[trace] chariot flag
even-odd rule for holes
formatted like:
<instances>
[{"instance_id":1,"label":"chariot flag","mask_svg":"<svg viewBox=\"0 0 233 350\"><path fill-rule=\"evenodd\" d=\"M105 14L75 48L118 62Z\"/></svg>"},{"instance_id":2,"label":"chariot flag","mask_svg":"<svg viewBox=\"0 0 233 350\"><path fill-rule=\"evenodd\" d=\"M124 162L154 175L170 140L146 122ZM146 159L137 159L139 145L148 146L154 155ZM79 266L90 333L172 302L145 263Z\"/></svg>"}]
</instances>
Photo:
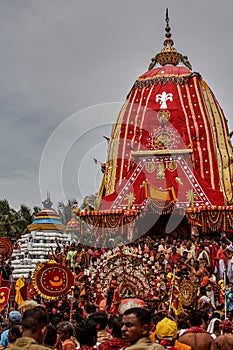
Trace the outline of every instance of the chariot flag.
<instances>
[{"instance_id":1,"label":"chariot flag","mask_svg":"<svg viewBox=\"0 0 233 350\"><path fill-rule=\"evenodd\" d=\"M0 287L0 308L2 308L6 306L8 304L9 300L10 293L10 289L6 287Z\"/></svg>"}]
</instances>

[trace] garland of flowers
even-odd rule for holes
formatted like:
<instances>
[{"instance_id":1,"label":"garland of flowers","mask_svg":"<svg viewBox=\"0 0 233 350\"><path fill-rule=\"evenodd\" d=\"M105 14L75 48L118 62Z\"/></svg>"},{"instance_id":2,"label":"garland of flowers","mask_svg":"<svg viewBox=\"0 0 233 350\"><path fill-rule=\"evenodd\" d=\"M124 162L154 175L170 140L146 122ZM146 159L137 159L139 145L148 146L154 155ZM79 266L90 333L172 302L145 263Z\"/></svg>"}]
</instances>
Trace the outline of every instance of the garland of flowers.
<instances>
[{"instance_id":1,"label":"garland of flowers","mask_svg":"<svg viewBox=\"0 0 233 350\"><path fill-rule=\"evenodd\" d=\"M155 286L153 274L155 267L152 265L154 261L154 257L149 255L149 253L140 254L129 248L128 250L122 251L120 248L116 247L104 254L95 262L93 267L92 276L96 281L99 286L99 291L105 290L111 281L115 279L122 284L119 291L122 295L130 291L130 294L142 298L147 298L153 296L155 291Z\"/></svg>"}]
</instances>

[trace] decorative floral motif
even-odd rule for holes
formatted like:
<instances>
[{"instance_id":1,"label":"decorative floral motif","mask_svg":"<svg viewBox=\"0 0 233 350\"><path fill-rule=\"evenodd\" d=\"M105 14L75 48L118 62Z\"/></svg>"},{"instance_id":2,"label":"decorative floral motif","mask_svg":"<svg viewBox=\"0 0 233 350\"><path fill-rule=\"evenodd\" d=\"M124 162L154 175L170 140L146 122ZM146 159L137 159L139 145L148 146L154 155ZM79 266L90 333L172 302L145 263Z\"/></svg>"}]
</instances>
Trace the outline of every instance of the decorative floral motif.
<instances>
[{"instance_id":1,"label":"decorative floral motif","mask_svg":"<svg viewBox=\"0 0 233 350\"><path fill-rule=\"evenodd\" d=\"M132 248L121 248L117 247L110 251L109 251L101 256L101 258L97 260L95 267L92 272L92 275L96 282L100 292L106 289L112 279L120 282L119 292L124 298L129 294L134 297L147 298L153 296L154 294L153 268L150 258L148 253L141 255Z\"/></svg>"},{"instance_id":2,"label":"decorative floral motif","mask_svg":"<svg viewBox=\"0 0 233 350\"><path fill-rule=\"evenodd\" d=\"M32 279L34 287L39 294L43 297L49 299L56 300L62 295L67 293L71 288L74 284L74 278L72 272L65 266L56 263L55 261L50 260L44 263L38 263L33 275L33 279Z\"/></svg>"}]
</instances>

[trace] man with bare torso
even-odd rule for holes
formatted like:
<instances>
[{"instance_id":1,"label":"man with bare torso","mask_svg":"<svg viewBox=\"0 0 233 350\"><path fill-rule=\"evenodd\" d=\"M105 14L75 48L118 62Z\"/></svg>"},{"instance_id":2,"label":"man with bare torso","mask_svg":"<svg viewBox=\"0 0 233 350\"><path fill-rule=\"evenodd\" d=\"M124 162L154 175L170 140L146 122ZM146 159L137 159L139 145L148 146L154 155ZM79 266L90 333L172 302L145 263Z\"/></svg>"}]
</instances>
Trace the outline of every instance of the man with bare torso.
<instances>
[{"instance_id":1,"label":"man with bare torso","mask_svg":"<svg viewBox=\"0 0 233 350\"><path fill-rule=\"evenodd\" d=\"M218 350L229 350L233 348L233 333L232 335L233 326L232 322L228 320L225 320L220 323L219 328L223 334L218 336L215 340L217 347Z\"/></svg>"},{"instance_id":2,"label":"man with bare torso","mask_svg":"<svg viewBox=\"0 0 233 350\"><path fill-rule=\"evenodd\" d=\"M216 350L216 346L215 342L211 336L205 329L201 327L202 321L202 317L203 317L201 312L194 310L196 311L192 311L189 315L189 323L191 327L182 334L179 339L179 342L186 344L190 346L192 350Z\"/></svg>"}]
</instances>

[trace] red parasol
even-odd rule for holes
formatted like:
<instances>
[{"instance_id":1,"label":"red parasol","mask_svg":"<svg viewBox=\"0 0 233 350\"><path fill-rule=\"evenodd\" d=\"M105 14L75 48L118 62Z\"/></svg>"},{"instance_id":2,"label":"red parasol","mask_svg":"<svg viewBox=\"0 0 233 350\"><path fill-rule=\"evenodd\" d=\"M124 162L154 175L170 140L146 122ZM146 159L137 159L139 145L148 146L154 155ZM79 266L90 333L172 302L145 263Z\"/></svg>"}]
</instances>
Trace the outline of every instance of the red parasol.
<instances>
[{"instance_id":1,"label":"red parasol","mask_svg":"<svg viewBox=\"0 0 233 350\"><path fill-rule=\"evenodd\" d=\"M62 295L66 294L71 288L74 284L74 277L71 271L67 267L57 263L54 261L50 260L44 263L39 263L36 268L33 275L33 284L36 291L46 299L56 300Z\"/></svg>"}]
</instances>

